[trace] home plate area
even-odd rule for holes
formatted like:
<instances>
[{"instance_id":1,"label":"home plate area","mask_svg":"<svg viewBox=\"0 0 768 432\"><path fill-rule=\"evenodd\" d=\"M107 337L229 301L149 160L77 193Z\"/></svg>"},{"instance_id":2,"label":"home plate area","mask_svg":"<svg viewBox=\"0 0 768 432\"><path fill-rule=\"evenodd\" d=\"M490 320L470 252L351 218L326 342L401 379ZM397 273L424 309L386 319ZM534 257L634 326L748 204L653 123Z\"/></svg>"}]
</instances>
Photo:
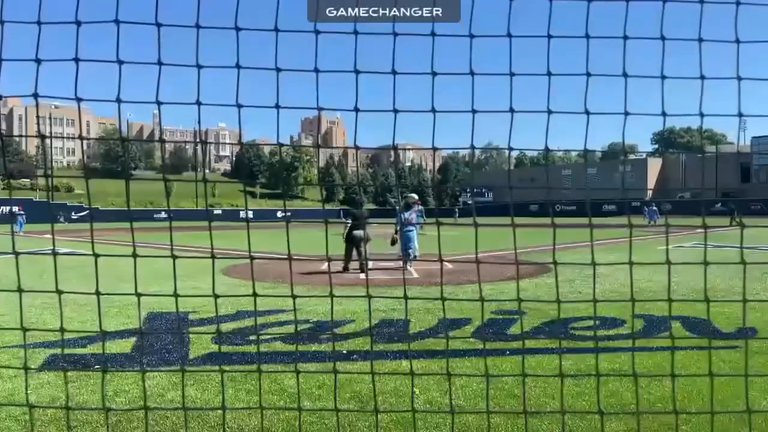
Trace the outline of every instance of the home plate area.
<instances>
[{"instance_id":1,"label":"home plate area","mask_svg":"<svg viewBox=\"0 0 768 432\"><path fill-rule=\"evenodd\" d=\"M434 270L439 271L441 266L445 269L452 269L454 265L446 261L420 261L414 262L411 268L404 268L401 260L397 257L384 258L380 257L371 259L368 264L368 271L365 273L359 273L359 264L355 260L350 266L350 272L342 272L343 262L336 261L326 262L321 265L321 269L324 273L330 269L330 273L337 274L343 277L348 277L360 279L411 279L420 277L418 271Z\"/></svg>"},{"instance_id":2,"label":"home plate area","mask_svg":"<svg viewBox=\"0 0 768 432\"><path fill-rule=\"evenodd\" d=\"M314 286L325 288L336 286L405 286L474 285L480 283L494 282L539 276L550 271L549 266L541 264L514 260L514 256L501 253L478 260L445 257L441 260L436 256L424 256L414 262L411 269L403 268L401 259L394 255L377 255L369 257L369 270L365 273L360 273L357 261L353 259L349 272L342 272L343 258L339 256L323 257L305 257L289 259L256 259L250 263L234 264L222 270L225 275L233 278L250 281L293 285Z\"/></svg>"}]
</instances>

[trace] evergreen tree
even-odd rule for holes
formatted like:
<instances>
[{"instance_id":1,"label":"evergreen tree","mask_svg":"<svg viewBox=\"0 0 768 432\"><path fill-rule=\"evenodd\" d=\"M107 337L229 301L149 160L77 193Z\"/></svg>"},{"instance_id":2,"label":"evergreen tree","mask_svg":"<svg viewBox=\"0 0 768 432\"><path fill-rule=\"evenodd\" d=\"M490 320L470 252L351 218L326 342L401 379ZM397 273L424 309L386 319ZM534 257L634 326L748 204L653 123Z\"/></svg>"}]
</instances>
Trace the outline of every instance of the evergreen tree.
<instances>
[{"instance_id":1,"label":"evergreen tree","mask_svg":"<svg viewBox=\"0 0 768 432\"><path fill-rule=\"evenodd\" d=\"M335 203L340 201L342 197L343 189L345 185L340 176L337 167L336 159L331 155L319 172L319 183L322 189L323 193L322 195L324 203Z\"/></svg>"},{"instance_id":2,"label":"evergreen tree","mask_svg":"<svg viewBox=\"0 0 768 432\"><path fill-rule=\"evenodd\" d=\"M363 206L368 203L370 197L373 189L370 176L365 171L361 170L357 173L350 173L343 189L343 196L340 202L340 204L351 207Z\"/></svg>"},{"instance_id":3,"label":"evergreen tree","mask_svg":"<svg viewBox=\"0 0 768 432\"><path fill-rule=\"evenodd\" d=\"M397 196L395 188L396 180L394 171L388 166L381 166L377 165L372 167L371 176L372 189L371 194L371 201L378 207L393 207L397 201Z\"/></svg>"},{"instance_id":4,"label":"evergreen tree","mask_svg":"<svg viewBox=\"0 0 768 432\"><path fill-rule=\"evenodd\" d=\"M410 192L415 193L418 197L424 207L433 207L435 203L433 196L432 183L429 175L424 167L418 163L409 167L409 178L411 182L410 188Z\"/></svg>"},{"instance_id":5,"label":"evergreen tree","mask_svg":"<svg viewBox=\"0 0 768 432\"><path fill-rule=\"evenodd\" d=\"M436 205L440 207L452 207L456 205L460 194L457 182L458 170L453 158L445 158L437 170L437 178L435 182L435 193Z\"/></svg>"},{"instance_id":6,"label":"evergreen tree","mask_svg":"<svg viewBox=\"0 0 768 432\"><path fill-rule=\"evenodd\" d=\"M312 149L308 149L288 146L283 146L279 148L274 148L270 151L266 168L265 184L268 189L282 191L285 199L302 195L307 184L318 183L314 171L314 154Z\"/></svg>"},{"instance_id":7,"label":"evergreen tree","mask_svg":"<svg viewBox=\"0 0 768 432\"><path fill-rule=\"evenodd\" d=\"M26 153L22 147L20 142L14 138L8 137L2 137L0 144L0 178L17 179L31 179L36 177L36 170L33 158ZM37 148L42 148L42 145Z\"/></svg>"}]
</instances>

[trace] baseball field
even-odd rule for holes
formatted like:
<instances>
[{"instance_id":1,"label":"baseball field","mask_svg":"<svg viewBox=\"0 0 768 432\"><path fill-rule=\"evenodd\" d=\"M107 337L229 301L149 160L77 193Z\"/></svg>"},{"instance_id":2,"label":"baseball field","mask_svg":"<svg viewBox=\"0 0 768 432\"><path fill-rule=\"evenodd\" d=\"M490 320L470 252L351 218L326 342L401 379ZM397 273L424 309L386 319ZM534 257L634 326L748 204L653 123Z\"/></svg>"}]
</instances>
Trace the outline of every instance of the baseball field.
<instances>
[{"instance_id":1,"label":"baseball field","mask_svg":"<svg viewBox=\"0 0 768 432\"><path fill-rule=\"evenodd\" d=\"M0 238L0 423L3 431L178 431L295 431L445 431L449 430L572 431L731 431L768 430L768 288L768 224L747 218L743 227L729 227L726 218L670 218L656 228L626 217L606 219L494 219L430 221L419 239L422 256L412 270L402 269L389 240L393 227L387 220L371 226L371 267L367 274L341 273L342 223L177 224L87 225L28 226L23 236L12 235L8 226Z\"/></svg>"}]
</instances>

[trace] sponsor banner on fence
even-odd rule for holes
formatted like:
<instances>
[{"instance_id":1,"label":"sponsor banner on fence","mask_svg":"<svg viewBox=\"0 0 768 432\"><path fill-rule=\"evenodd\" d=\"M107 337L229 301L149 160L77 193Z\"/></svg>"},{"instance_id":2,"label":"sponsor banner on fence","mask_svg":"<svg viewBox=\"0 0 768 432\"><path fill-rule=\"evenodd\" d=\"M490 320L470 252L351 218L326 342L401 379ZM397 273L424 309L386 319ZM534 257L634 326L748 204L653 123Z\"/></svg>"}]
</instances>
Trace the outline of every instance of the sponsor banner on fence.
<instances>
[{"instance_id":1,"label":"sponsor banner on fence","mask_svg":"<svg viewBox=\"0 0 768 432\"><path fill-rule=\"evenodd\" d=\"M129 209L88 207L83 205L24 198L0 198L0 223L11 223L15 212L23 208L29 224L66 222L72 223L151 222L260 222L297 223L328 220L341 220L344 216L344 209L303 208L289 209L239 209L235 208L217 209ZM608 217L628 214L641 215L644 200L606 200L602 201L536 202L492 203L459 208L459 216L463 218L480 217L588 217ZM687 199L656 202L662 214L671 215L699 216L703 214L727 216L732 204L744 215L768 215L768 200L753 199L747 200L697 200ZM427 219L453 219L456 208L427 208ZM395 218L395 210L391 208L373 208L368 210L372 219L386 220Z\"/></svg>"},{"instance_id":2,"label":"sponsor banner on fence","mask_svg":"<svg viewBox=\"0 0 768 432\"><path fill-rule=\"evenodd\" d=\"M767 210L766 205L760 202L750 202L747 207L745 212L743 213L752 214L764 214L768 213L768 208Z\"/></svg>"},{"instance_id":3,"label":"sponsor banner on fence","mask_svg":"<svg viewBox=\"0 0 768 432\"><path fill-rule=\"evenodd\" d=\"M579 206L578 206L574 203L556 203L558 204L554 204L553 209L555 213L574 213L578 211L579 210Z\"/></svg>"}]
</instances>

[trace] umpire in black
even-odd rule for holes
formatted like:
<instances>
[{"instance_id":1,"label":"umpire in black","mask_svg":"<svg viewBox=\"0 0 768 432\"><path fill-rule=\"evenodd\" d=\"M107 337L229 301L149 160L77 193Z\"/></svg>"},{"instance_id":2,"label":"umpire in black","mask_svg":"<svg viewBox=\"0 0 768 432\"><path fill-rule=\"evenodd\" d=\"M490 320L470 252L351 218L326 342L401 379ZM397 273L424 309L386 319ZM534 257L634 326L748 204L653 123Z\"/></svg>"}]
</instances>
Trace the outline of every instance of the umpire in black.
<instances>
[{"instance_id":1,"label":"umpire in black","mask_svg":"<svg viewBox=\"0 0 768 432\"><path fill-rule=\"evenodd\" d=\"M343 235L345 246L343 267L341 272L349 272L353 250L356 254L358 259L360 273L366 273L367 269L367 245L372 240L366 229L368 214L363 208L362 203L357 203L354 207L347 212L347 216L345 228Z\"/></svg>"}]
</instances>

